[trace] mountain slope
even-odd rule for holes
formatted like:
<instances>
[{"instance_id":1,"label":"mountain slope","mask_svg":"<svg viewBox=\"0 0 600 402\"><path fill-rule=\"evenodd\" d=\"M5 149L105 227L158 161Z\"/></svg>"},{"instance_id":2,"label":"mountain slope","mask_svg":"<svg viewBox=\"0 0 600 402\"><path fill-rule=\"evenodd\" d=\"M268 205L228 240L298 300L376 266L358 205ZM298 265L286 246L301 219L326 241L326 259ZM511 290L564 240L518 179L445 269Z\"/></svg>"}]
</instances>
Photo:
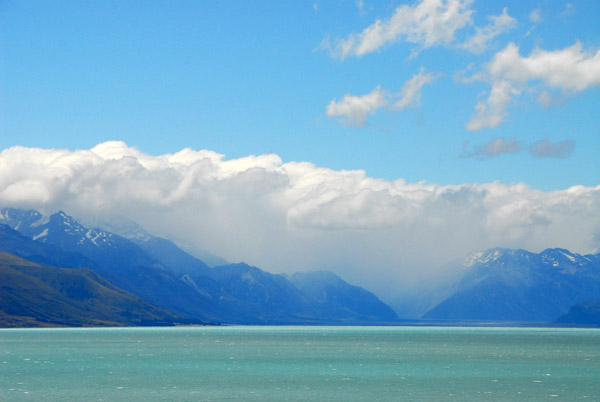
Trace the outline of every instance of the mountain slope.
<instances>
[{"instance_id":1,"label":"mountain slope","mask_svg":"<svg viewBox=\"0 0 600 402\"><path fill-rule=\"evenodd\" d=\"M3 226L5 234L0 233L0 247L5 238L6 251L12 251L23 256L42 254L53 257L52 265L67 266L80 266L70 262L69 258L82 257L94 271L115 285L155 305L186 317L214 323L267 324L344 323L387 322L393 317L386 309L363 311L353 297L373 303L370 293L359 288L351 287L338 278L333 283L331 278L319 278L325 281L321 286L330 290L330 297L323 299L305 293L284 276L272 274L244 264L233 264L212 268L180 249L171 241L140 232L128 239L104 230L87 228L62 211L45 218L39 212L13 209L0 210L0 223L7 223L27 236L18 235L10 228ZM316 283L318 276L311 280Z\"/></svg>"},{"instance_id":2,"label":"mountain slope","mask_svg":"<svg viewBox=\"0 0 600 402\"><path fill-rule=\"evenodd\" d=\"M350 285L335 274L325 271L306 273L295 273L289 277L290 281L306 296L319 307L319 316L323 319L332 319L367 322L393 322L398 320L396 313L373 294L363 288Z\"/></svg>"},{"instance_id":3,"label":"mountain slope","mask_svg":"<svg viewBox=\"0 0 600 402\"><path fill-rule=\"evenodd\" d=\"M223 315L218 305L219 295L202 289L202 282L198 281L192 286L178 275L172 272L162 263L148 254L141 248L132 242L120 236L98 229L89 229L61 211L46 218L36 211L24 211L10 208L0 211L0 222L4 222L16 228L23 234L30 237L26 243L31 247L35 243L42 244L38 249L49 246L67 251L65 255L83 255L90 263L89 267L111 282L125 290L130 292L155 305L188 317L209 322L219 322L228 317ZM209 279L211 290L216 285Z\"/></svg>"},{"instance_id":4,"label":"mountain slope","mask_svg":"<svg viewBox=\"0 0 600 402\"><path fill-rule=\"evenodd\" d=\"M10 253L0 252L0 275L2 279L0 287L0 326L33 326L56 325L81 326L116 325L170 325L175 322L181 322L182 318L147 303L135 296L118 288L88 269L69 269L44 266L23 259Z\"/></svg>"},{"instance_id":5,"label":"mountain slope","mask_svg":"<svg viewBox=\"0 0 600 402\"><path fill-rule=\"evenodd\" d=\"M266 324L277 324L311 322L319 318L316 309L302 293L289 281L282 275L271 274L243 263L237 263L213 268L210 276L218 282L229 296L224 300L230 303L238 300L239 309L237 318L248 323L256 321Z\"/></svg>"},{"instance_id":6,"label":"mountain slope","mask_svg":"<svg viewBox=\"0 0 600 402\"><path fill-rule=\"evenodd\" d=\"M69 268L95 267L99 266L94 261L79 253L66 251L58 247L32 240L5 224L0 223L0 251L9 252L18 255L31 261L54 266L61 266Z\"/></svg>"},{"instance_id":7,"label":"mountain slope","mask_svg":"<svg viewBox=\"0 0 600 402\"><path fill-rule=\"evenodd\" d=\"M528 252L524 250L495 249L471 256L463 262L467 268L454 293L425 314L423 318L450 320L544 321L551 321L566 313L571 306L584 300L600 298L600 256L596 255L581 256L562 249L548 249L538 254Z\"/></svg>"},{"instance_id":8,"label":"mountain slope","mask_svg":"<svg viewBox=\"0 0 600 402\"><path fill-rule=\"evenodd\" d=\"M571 307L568 313L559 317L555 322L561 324L579 325L600 327L600 300L591 300L579 303Z\"/></svg>"}]
</instances>

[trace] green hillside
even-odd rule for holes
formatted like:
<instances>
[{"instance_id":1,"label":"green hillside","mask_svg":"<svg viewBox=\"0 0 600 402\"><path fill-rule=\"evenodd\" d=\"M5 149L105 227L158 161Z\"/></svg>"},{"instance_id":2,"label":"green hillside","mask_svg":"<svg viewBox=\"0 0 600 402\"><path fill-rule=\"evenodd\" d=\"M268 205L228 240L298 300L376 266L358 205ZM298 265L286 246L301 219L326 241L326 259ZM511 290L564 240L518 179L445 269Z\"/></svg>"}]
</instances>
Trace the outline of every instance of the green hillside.
<instances>
[{"instance_id":1,"label":"green hillside","mask_svg":"<svg viewBox=\"0 0 600 402\"><path fill-rule=\"evenodd\" d=\"M87 326L168 325L180 321L178 317L167 311L154 306L131 294L115 286L87 268L75 269L48 267L28 261L9 253L0 252L0 327L47 326Z\"/></svg>"}]
</instances>

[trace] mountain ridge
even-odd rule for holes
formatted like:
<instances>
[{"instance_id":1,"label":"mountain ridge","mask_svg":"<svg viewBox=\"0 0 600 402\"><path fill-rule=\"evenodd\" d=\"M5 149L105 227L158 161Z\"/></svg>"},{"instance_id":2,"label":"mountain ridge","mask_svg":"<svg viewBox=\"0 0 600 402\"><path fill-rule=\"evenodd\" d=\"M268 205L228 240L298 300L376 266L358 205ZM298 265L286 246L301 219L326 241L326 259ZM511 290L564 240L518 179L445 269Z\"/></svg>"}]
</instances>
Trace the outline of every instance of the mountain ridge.
<instances>
[{"instance_id":1,"label":"mountain ridge","mask_svg":"<svg viewBox=\"0 0 600 402\"><path fill-rule=\"evenodd\" d=\"M5 247L9 251L25 252L17 246L23 247L61 250L66 256L81 255L93 270L115 285L157 306L188 318L210 323L277 324L326 323L361 323L363 318L371 322L388 322L397 320L396 316L390 316L386 305L379 300L382 314L361 318L360 314L346 314L342 317L337 317L328 310L316 305L314 300L305 295L283 275L271 274L246 264L233 264L212 268L180 249L172 241L151 236L139 236L135 239L128 239L101 229L89 229L62 211L45 217L37 211L8 208L0 211L0 222L10 225L24 234L19 241L18 236L7 232L6 237L12 236L13 241ZM60 262L61 256L59 252L53 257ZM364 289L364 294L373 295ZM351 312L353 307L346 306Z\"/></svg>"},{"instance_id":2,"label":"mountain ridge","mask_svg":"<svg viewBox=\"0 0 600 402\"><path fill-rule=\"evenodd\" d=\"M582 255L559 248L550 248L538 253L532 253L525 250L502 249L497 248L481 253L476 259L469 255L463 262L463 266L467 268L463 273L454 292L422 316L427 319L481 320L514 321L551 321L563 314L573 305L584 300L600 297L600 255Z\"/></svg>"}]
</instances>

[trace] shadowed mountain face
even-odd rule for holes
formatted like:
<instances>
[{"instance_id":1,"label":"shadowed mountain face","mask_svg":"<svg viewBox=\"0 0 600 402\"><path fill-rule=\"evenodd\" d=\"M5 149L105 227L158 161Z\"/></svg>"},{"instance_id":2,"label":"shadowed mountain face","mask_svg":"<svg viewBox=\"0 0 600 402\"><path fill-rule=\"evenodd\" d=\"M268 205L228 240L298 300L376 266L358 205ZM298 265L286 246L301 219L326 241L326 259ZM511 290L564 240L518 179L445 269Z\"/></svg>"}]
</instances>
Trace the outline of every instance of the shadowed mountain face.
<instances>
[{"instance_id":1,"label":"shadowed mountain face","mask_svg":"<svg viewBox=\"0 0 600 402\"><path fill-rule=\"evenodd\" d=\"M102 230L85 228L62 211L45 218L36 211L24 211L12 209L0 210L0 221L19 229L22 234L32 237L25 239L26 250L40 248L53 258L37 258L36 261L59 266L82 266L73 264L71 260L72 255L81 255L91 264L87 265L106 279L123 289L134 294L155 305L184 316L206 322L219 322L222 318L220 309L210 297L206 297L206 292L199 292L190 286L158 260L149 255L141 248L125 238ZM34 254L34 250L21 253L14 245L1 251L8 251L24 257ZM52 254L52 249L62 250L62 254ZM65 261L61 260L63 256L70 257ZM15 238L13 233L10 238Z\"/></svg>"},{"instance_id":2,"label":"shadowed mountain face","mask_svg":"<svg viewBox=\"0 0 600 402\"><path fill-rule=\"evenodd\" d=\"M159 262L148 255L139 247L122 237L102 230L85 228L74 219L61 211L48 217L44 217L36 211L24 211L12 209L5 209L1 214L4 218L4 222L24 235L42 243L49 244L65 250L82 254L94 261L105 271L119 270L123 266L141 266L156 267L160 266Z\"/></svg>"},{"instance_id":3,"label":"shadowed mountain face","mask_svg":"<svg viewBox=\"0 0 600 402\"><path fill-rule=\"evenodd\" d=\"M0 275L2 282L0 289L0 326L35 326L58 325L76 326L121 325L169 325L183 319L167 311L156 307L125 291L116 287L89 269L68 269L44 266L28 261L9 253L0 252Z\"/></svg>"},{"instance_id":4,"label":"shadowed mountain face","mask_svg":"<svg viewBox=\"0 0 600 402\"><path fill-rule=\"evenodd\" d=\"M452 294L426 313L423 317L431 319L456 320L529 321L551 321L568 311L570 307L581 301L600 298L600 255L577 255L563 249L549 249L537 254L521 250L494 249L483 253L473 254L463 261L463 276L457 283Z\"/></svg>"},{"instance_id":5,"label":"shadowed mountain face","mask_svg":"<svg viewBox=\"0 0 600 402\"><path fill-rule=\"evenodd\" d=\"M600 327L600 299L598 300L591 300L579 303L571 307L568 313L559 317L555 322L559 324L578 325Z\"/></svg>"},{"instance_id":6,"label":"shadowed mountain face","mask_svg":"<svg viewBox=\"0 0 600 402\"><path fill-rule=\"evenodd\" d=\"M50 265L68 267L66 268L98 267L94 261L79 253L66 251L58 247L32 240L31 238L27 237L13 229L8 225L0 223L0 250L10 252L26 258L31 261Z\"/></svg>"},{"instance_id":7,"label":"shadowed mountain face","mask_svg":"<svg viewBox=\"0 0 600 402\"><path fill-rule=\"evenodd\" d=\"M290 281L318 306L343 319L369 322L386 321L392 322L398 320L396 313L373 294L360 287L350 285L333 273L325 271L319 271L308 273L296 273L290 276Z\"/></svg>"},{"instance_id":8,"label":"shadowed mountain face","mask_svg":"<svg viewBox=\"0 0 600 402\"><path fill-rule=\"evenodd\" d=\"M379 316L373 308L366 314L363 305L351 297L352 292L370 303L378 298L363 289L350 286L337 277L336 286L331 286L331 278L327 278L329 298L323 299L315 298L308 288L297 287L284 276L271 274L245 264L232 264L211 269L201 261L186 253L168 240L146 235L128 239L104 230L87 228L61 211L46 218L36 211L26 211L15 209L0 210L0 222L11 226L0 225L0 251L7 251L51 265L73 267L88 266L107 280L151 303L185 317L215 323L274 324L333 323L389 322L397 318L382 307Z\"/></svg>"}]
</instances>

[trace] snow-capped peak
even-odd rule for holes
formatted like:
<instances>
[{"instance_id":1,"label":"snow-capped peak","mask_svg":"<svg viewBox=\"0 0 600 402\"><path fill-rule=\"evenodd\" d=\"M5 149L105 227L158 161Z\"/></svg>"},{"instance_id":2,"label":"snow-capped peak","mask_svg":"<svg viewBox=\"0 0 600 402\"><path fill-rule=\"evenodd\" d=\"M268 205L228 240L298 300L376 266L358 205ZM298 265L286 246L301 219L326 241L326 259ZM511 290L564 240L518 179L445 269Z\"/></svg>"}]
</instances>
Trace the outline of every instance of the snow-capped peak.
<instances>
[{"instance_id":1,"label":"snow-capped peak","mask_svg":"<svg viewBox=\"0 0 600 402\"><path fill-rule=\"evenodd\" d=\"M470 267L476 264L484 264L489 262L494 261L501 257L503 254L501 250L497 249L493 249L485 252L474 252L466 256L463 260L463 265L466 267Z\"/></svg>"}]
</instances>

